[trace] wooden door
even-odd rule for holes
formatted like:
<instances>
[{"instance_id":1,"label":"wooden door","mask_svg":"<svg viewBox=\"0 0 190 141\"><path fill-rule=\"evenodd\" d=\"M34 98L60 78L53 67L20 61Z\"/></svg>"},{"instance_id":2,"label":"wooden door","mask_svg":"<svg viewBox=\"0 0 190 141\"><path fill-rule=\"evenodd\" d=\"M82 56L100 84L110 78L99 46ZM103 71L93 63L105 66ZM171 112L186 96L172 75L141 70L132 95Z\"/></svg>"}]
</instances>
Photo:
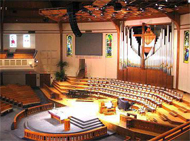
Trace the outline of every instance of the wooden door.
<instances>
[{"instance_id":1,"label":"wooden door","mask_svg":"<svg viewBox=\"0 0 190 141\"><path fill-rule=\"evenodd\" d=\"M50 74L40 74L40 87L43 87L43 84L47 84L45 85L50 86Z\"/></svg>"},{"instance_id":2,"label":"wooden door","mask_svg":"<svg viewBox=\"0 0 190 141\"><path fill-rule=\"evenodd\" d=\"M26 79L25 77L26 81L26 85L28 85L32 87L36 87L36 74L26 74Z\"/></svg>"}]
</instances>

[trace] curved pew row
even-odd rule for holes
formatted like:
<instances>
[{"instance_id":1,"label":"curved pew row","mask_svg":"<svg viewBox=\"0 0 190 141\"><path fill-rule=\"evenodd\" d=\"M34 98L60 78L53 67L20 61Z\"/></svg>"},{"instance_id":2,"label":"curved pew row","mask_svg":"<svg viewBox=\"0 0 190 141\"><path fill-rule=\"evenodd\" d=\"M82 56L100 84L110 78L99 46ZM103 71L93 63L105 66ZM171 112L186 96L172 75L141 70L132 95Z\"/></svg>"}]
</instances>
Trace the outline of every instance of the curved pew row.
<instances>
[{"instance_id":1,"label":"curved pew row","mask_svg":"<svg viewBox=\"0 0 190 141\"><path fill-rule=\"evenodd\" d=\"M172 102L174 99L180 101L182 101L183 95L178 93L177 92L163 87L159 87L143 84L135 83L113 79L101 78L90 78L88 79L88 83L89 87L87 89L89 92L106 95L107 96L114 97L116 98L121 97L130 101L133 102L140 104L148 108L152 111L155 111L157 107L162 107L162 103L165 102L169 104L172 104Z\"/></svg>"},{"instance_id":2,"label":"curved pew row","mask_svg":"<svg viewBox=\"0 0 190 141\"><path fill-rule=\"evenodd\" d=\"M35 104L40 104L40 100L33 90L32 90L30 86L13 85L12 83L12 85L2 86L0 87L1 95L0 94L1 99L6 101L17 105L20 106L24 107Z\"/></svg>"},{"instance_id":3,"label":"curved pew row","mask_svg":"<svg viewBox=\"0 0 190 141\"><path fill-rule=\"evenodd\" d=\"M1 115L2 115L13 110L13 106L12 105L7 103L0 100L0 111Z\"/></svg>"}]
</instances>

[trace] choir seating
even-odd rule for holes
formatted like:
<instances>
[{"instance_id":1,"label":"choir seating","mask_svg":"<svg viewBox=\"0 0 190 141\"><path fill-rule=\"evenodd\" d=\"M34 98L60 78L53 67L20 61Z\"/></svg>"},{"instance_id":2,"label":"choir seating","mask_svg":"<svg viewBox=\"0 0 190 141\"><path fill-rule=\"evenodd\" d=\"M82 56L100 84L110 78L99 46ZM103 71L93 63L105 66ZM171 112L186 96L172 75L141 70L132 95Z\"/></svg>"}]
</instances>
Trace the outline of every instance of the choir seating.
<instances>
[{"instance_id":1,"label":"choir seating","mask_svg":"<svg viewBox=\"0 0 190 141\"><path fill-rule=\"evenodd\" d=\"M9 112L13 110L13 106L12 105L2 101L1 99L0 102L0 106L1 104L0 109L0 111L1 115L2 115Z\"/></svg>"},{"instance_id":2,"label":"choir seating","mask_svg":"<svg viewBox=\"0 0 190 141\"><path fill-rule=\"evenodd\" d=\"M32 87L27 86L17 85L10 84L12 85L2 86L0 88L1 94L0 96L2 100L9 102L13 104L15 104L19 106L26 107L31 105L40 104L40 100L35 93L31 88Z\"/></svg>"},{"instance_id":3,"label":"choir seating","mask_svg":"<svg viewBox=\"0 0 190 141\"><path fill-rule=\"evenodd\" d=\"M165 102L169 104L172 104L173 99L180 101L182 101L183 95L178 93L175 91L162 87L155 86L144 84L128 82L129 81L123 81L115 79L101 78L90 78L92 77L88 78L88 86L89 86L86 90L92 93L104 95L105 97L122 98L125 100L139 104L143 106L150 111L155 112L157 108L158 107L162 107L162 103Z\"/></svg>"},{"instance_id":4,"label":"choir seating","mask_svg":"<svg viewBox=\"0 0 190 141\"><path fill-rule=\"evenodd\" d=\"M7 53L5 52L1 52L0 55L0 59L6 59L7 57Z\"/></svg>"}]
</instances>

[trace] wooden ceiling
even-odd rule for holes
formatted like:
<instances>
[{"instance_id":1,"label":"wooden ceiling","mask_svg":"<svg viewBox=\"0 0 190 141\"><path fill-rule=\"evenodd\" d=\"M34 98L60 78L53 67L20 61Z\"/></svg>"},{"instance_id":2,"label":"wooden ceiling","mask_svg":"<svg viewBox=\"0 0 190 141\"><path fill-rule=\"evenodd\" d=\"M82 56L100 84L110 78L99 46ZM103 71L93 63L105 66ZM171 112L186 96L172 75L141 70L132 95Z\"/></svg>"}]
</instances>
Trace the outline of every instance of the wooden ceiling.
<instances>
[{"instance_id":1,"label":"wooden ceiling","mask_svg":"<svg viewBox=\"0 0 190 141\"><path fill-rule=\"evenodd\" d=\"M146 18L162 17L166 16L165 13L175 12L181 14L189 13L190 11L190 6L187 1L188 0L95 0L92 4L88 5L84 5L76 14L77 21L80 22L98 22L116 20L130 20ZM62 8L46 9L42 9L39 11L41 15L58 22L60 21L65 22L69 22L69 18L68 16L66 7L60 7ZM118 3L122 6L121 10L117 10L114 3Z\"/></svg>"},{"instance_id":2,"label":"wooden ceiling","mask_svg":"<svg viewBox=\"0 0 190 141\"><path fill-rule=\"evenodd\" d=\"M3 7L3 23L43 23L58 22L60 21L65 22L69 22L68 18L67 9L68 5L72 2L80 2L80 10L76 13L77 21L80 22L93 22L108 21L116 19L121 20L127 20L147 18L157 17L161 17L165 16L164 12L176 12L182 14L190 13L190 8L188 3L187 5L187 0L167 0L168 2L165 0L2 0L5 2L0 6ZM121 3L122 9L118 11L114 10L114 3Z\"/></svg>"}]
</instances>

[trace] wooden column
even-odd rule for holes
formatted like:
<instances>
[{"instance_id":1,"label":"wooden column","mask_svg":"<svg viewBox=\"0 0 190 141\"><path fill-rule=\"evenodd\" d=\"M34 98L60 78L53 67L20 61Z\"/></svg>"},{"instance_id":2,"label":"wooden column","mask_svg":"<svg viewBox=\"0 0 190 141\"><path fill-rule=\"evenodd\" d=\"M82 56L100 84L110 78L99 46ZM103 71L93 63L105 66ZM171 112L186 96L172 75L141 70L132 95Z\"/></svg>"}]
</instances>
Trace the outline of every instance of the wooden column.
<instances>
[{"instance_id":1,"label":"wooden column","mask_svg":"<svg viewBox=\"0 0 190 141\"><path fill-rule=\"evenodd\" d=\"M177 27L177 59L176 72L176 89L178 89L179 79L179 66L180 52L180 27Z\"/></svg>"},{"instance_id":2,"label":"wooden column","mask_svg":"<svg viewBox=\"0 0 190 141\"><path fill-rule=\"evenodd\" d=\"M1 46L1 50L2 52L4 48L3 47L3 24L4 20L3 22L4 18L4 1L6 0L2 0L0 3L0 8L1 6L0 13L0 20L1 18L0 23L0 28L1 26L0 31L1 29L0 34Z\"/></svg>"},{"instance_id":3,"label":"wooden column","mask_svg":"<svg viewBox=\"0 0 190 141\"><path fill-rule=\"evenodd\" d=\"M119 62L120 64L119 60L120 62L120 22L121 21L116 20L112 21L112 22L116 28L117 32L117 79L121 79L121 76L119 68ZM122 75L123 77L123 74Z\"/></svg>"},{"instance_id":4,"label":"wooden column","mask_svg":"<svg viewBox=\"0 0 190 141\"><path fill-rule=\"evenodd\" d=\"M63 35L62 26L62 22L59 22L59 26L60 36L60 61L63 61ZM62 71L62 67L60 67L60 71Z\"/></svg>"},{"instance_id":5,"label":"wooden column","mask_svg":"<svg viewBox=\"0 0 190 141\"><path fill-rule=\"evenodd\" d=\"M176 69L176 89L178 89L179 79L179 66L180 52L180 14L175 12L170 12L172 13L165 13L165 15L171 19L173 21L177 28L177 59L176 62L177 60Z\"/></svg>"},{"instance_id":6,"label":"wooden column","mask_svg":"<svg viewBox=\"0 0 190 141\"><path fill-rule=\"evenodd\" d=\"M145 69L145 62L144 55L145 41L145 23L143 23L142 26L142 45L141 58L141 68L144 69Z\"/></svg>"}]
</instances>

